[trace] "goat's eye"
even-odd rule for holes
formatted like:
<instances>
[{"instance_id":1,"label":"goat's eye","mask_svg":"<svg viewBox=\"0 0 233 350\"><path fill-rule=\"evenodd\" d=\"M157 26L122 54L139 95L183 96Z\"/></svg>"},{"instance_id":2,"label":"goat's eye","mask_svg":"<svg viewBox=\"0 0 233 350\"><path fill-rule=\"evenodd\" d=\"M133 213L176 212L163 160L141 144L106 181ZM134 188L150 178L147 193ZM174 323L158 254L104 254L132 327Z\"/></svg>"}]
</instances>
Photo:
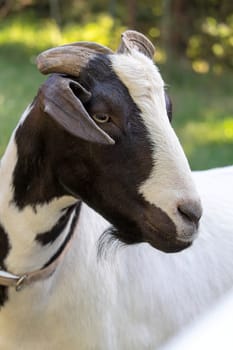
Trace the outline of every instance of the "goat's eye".
<instances>
[{"instance_id":1,"label":"goat's eye","mask_svg":"<svg viewBox=\"0 0 233 350\"><path fill-rule=\"evenodd\" d=\"M109 115L102 113L98 113L93 115L93 119L98 123L105 123L109 122L110 118Z\"/></svg>"}]
</instances>

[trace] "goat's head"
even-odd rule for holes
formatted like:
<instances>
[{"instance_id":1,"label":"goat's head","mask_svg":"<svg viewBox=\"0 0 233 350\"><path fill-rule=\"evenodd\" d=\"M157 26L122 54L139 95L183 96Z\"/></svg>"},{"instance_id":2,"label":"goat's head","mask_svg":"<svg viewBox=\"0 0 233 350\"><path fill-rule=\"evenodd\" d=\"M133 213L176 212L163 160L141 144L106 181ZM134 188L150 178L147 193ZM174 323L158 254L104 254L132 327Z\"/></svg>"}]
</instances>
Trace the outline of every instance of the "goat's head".
<instances>
[{"instance_id":1,"label":"goat's head","mask_svg":"<svg viewBox=\"0 0 233 350\"><path fill-rule=\"evenodd\" d=\"M179 142L169 122L171 110L164 88L164 83L152 59L154 52L153 44L141 34L128 30L122 37L122 41L117 53L96 44L78 43L52 49L41 54L38 58L38 68L45 74L54 73L41 88L39 96L46 118L51 117L54 123L52 140L54 146L53 167L59 182L67 192L79 197L113 224L115 235L122 241L128 244L146 242L163 251L172 252L181 250L190 245L196 235L201 212L200 202L193 183L189 166Z\"/></svg>"}]
</instances>

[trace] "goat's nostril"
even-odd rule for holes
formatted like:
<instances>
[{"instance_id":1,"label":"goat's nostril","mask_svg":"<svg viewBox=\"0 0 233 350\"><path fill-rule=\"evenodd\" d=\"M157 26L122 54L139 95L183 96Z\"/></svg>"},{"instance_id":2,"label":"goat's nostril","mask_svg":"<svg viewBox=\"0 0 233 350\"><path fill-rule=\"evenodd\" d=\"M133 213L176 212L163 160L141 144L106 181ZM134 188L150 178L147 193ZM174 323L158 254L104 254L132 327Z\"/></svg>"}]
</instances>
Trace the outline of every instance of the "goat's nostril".
<instances>
[{"instance_id":1,"label":"goat's nostril","mask_svg":"<svg viewBox=\"0 0 233 350\"><path fill-rule=\"evenodd\" d=\"M187 220L188 220L196 224L198 224L202 214L202 210L201 205L197 202L189 202L187 203L183 203L178 205L178 211L181 216Z\"/></svg>"}]
</instances>

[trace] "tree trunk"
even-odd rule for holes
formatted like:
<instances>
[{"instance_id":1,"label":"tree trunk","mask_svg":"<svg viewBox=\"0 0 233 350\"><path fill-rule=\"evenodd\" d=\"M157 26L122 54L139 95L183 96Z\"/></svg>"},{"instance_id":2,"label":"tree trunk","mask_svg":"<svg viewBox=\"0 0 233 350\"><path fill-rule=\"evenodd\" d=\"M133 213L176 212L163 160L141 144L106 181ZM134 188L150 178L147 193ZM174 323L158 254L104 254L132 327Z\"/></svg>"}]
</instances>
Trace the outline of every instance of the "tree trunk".
<instances>
[{"instance_id":1,"label":"tree trunk","mask_svg":"<svg viewBox=\"0 0 233 350\"><path fill-rule=\"evenodd\" d=\"M59 0L49 0L50 10L50 14L53 19L54 19L57 24L60 29L61 27L62 22L61 20L61 16Z\"/></svg>"},{"instance_id":2,"label":"tree trunk","mask_svg":"<svg viewBox=\"0 0 233 350\"><path fill-rule=\"evenodd\" d=\"M187 40L189 28L192 26L192 23L189 23L188 8L188 4L189 3L184 0L174 0L170 2L171 4L170 10L172 21L171 20L170 41L171 47L174 52L178 52L179 53L184 54L185 51L187 46Z\"/></svg>"},{"instance_id":3,"label":"tree trunk","mask_svg":"<svg viewBox=\"0 0 233 350\"><path fill-rule=\"evenodd\" d=\"M10 12L14 6L14 2L12 0L8 0L2 1L0 0L0 18L5 18Z\"/></svg>"},{"instance_id":4,"label":"tree trunk","mask_svg":"<svg viewBox=\"0 0 233 350\"><path fill-rule=\"evenodd\" d=\"M127 10L128 18L127 23L129 28L132 29L136 28L137 20L136 22L137 12L137 1L135 0L127 0Z\"/></svg>"}]
</instances>

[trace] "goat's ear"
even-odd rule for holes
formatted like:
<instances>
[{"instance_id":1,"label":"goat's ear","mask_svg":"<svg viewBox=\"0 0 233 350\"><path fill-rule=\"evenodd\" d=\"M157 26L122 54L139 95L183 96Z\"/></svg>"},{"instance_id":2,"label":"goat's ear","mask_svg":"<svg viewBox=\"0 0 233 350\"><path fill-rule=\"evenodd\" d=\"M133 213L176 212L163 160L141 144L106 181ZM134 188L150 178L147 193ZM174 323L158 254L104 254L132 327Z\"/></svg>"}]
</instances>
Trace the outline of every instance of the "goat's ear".
<instances>
[{"instance_id":1,"label":"goat's ear","mask_svg":"<svg viewBox=\"0 0 233 350\"><path fill-rule=\"evenodd\" d=\"M170 123L172 120L172 114L173 110L172 106L172 102L170 98L166 93L165 91L165 100L167 113Z\"/></svg>"},{"instance_id":2,"label":"goat's ear","mask_svg":"<svg viewBox=\"0 0 233 350\"><path fill-rule=\"evenodd\" d=\"M101 129L97 125L89 115L84 107L82 102L86 102L91 98L91 93L78 83L64 76L54 74L45 82L41 89L43 110L68 132L75 136L88 141L103 144L114 144L115 142L112 138Z\"/></svg>"}]
</instances>

